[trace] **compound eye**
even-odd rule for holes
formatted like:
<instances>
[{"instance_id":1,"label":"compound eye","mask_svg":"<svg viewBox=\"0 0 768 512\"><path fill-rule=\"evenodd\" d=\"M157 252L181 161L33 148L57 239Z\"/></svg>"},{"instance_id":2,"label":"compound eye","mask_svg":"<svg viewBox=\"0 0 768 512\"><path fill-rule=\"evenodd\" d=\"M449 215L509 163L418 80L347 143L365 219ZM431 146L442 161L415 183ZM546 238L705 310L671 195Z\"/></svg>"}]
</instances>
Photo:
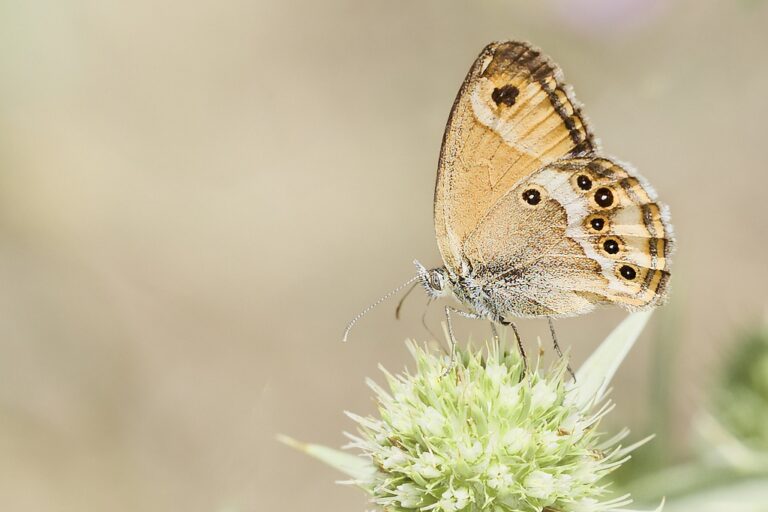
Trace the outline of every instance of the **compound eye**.
<instances>
[{"instance_id":1,"label":"compound eye","mask_svg":"<svg viewBox=\"0 0 768 512\"><path fill-rule=\"evenodd\" d=\"M442 290L442 280L440 275L436 272L435 272L431 274L430 279L430 283L433 289L438 290L438 291Z\"/></svg>"}]
</instances>

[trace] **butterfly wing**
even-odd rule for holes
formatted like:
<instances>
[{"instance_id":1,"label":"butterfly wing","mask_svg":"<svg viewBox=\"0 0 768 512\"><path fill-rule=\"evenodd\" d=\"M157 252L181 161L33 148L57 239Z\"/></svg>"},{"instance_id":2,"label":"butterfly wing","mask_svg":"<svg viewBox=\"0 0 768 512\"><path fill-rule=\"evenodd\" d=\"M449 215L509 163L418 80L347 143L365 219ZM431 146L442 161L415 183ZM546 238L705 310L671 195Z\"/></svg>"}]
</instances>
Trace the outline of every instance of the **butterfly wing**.
<instances>
[{"instance_id":1,"label":"butterfly wing","mask_svg":"<svg viewBox=\"0 0 768 512\"><path fill-rule=\"evenodd\" d=\"M654 193L644 180L621 164L606 158L591 156L565 159L549 165L529 176L499 199L467 237L463 246L464 256L473 269L482 288L499 311L517 316L567 316L589 312L596 304L615 303L632 310L658 305L665 298L669 274L669 255L674 242L665 207L656 201Z\"/></svg>"},{"instance_id":2,"label":"butterfly wing","mask_svg":"<svg viewBox=\"0 0 768 512\"><path fill-rule=\"evenodd\" d=\"M562 82L561 70L538 50L523 42L501 42L488 45L473 64L457 96L445 131L438 169L434 208L436 232L440 251L446 266L455 272L460 268L465 240L488 210L515 184L550 163L563 157L593 153L598 146L568 88Z\"/></svg>"}]
</instances>

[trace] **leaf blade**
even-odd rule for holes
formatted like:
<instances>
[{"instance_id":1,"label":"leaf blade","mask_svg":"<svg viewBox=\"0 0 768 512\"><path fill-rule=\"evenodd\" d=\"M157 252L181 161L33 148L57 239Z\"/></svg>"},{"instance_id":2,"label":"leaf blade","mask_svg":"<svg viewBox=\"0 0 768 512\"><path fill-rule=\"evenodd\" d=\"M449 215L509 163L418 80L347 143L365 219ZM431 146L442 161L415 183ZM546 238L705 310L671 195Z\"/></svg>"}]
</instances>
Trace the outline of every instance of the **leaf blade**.
<instances>
[{"instance_id":1,"label":"leaf blade","mask_svg":"<svg viewBox=\"0 0 768 512\"><path fill-rule=\"evenodd\" d=\"M344 452L320 445L308 443L303 443L285 435L278 435L277 440L288 446L303 452L354 479L359 480L364 480L370 477L375 470L374 466L368 461L362 457L350 454Z\"/></svg>"},{"instance_id":2,"label":"leaf blade","mask_svg":"<svg viewBox=\"0 0 768 512\"><path fill-rule=\"evenodd\" d=\"M646 325L653 311L646 311L631 314L620 323L606 338L578 370L576 374L578 403L580 407L587 407L593 400L598 403L605 395L611 380Z\"/></svg>"}]
</instances>

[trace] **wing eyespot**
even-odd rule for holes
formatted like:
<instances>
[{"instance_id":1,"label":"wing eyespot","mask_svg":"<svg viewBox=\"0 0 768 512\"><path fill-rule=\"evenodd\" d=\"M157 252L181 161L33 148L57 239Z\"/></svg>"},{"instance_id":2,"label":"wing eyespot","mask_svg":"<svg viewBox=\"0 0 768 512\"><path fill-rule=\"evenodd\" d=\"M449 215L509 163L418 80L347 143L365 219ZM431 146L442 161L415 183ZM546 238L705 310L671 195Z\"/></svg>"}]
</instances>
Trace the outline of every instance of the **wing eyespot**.
<instances>
[{"instance_id":1,"label":"wing eyespot","mask_svg":"<svg viewBox=\"0 0 768 512\"><path fill-rule=\"evenodd\" d=\"M620 277L627 281L633 281L637 278L638 274L638 270L634 265L630 265L625 263L618 267L617 272Z\"/></svg>"},{"instance_id":2,"label":"wing eyespot","mask_svg":"<svg viewBox=\"0 0 768 512\"><path fill-rule=\"evenodd\" d=\"M597 205L601 208L609 208L615 203L614 195L610 188L604 187L600 187L594 194L594 200Z\"/></svg>"},{"instance_id":3,"label":"wing eyespot","mask_svg":"<svg viewBox=\"0 0 768 512\"><path fill-rule=\"evenodd\" d=\"M604 240L601 244L604 252L610 255L614 255L619 253L621 246L620 242L615 238L611 237Z\"/></svg>"},{"instance_id":4,"label":"wing eyespot","mask_svg":"<svg viewBox=\"0 0 768 512\"><path fill-rule=\"evenodd\" d=\"M597 232L602 232L606 227L608 223L604 217L598 215L594 215L587 218L585 224L588 231Z\"/></svg>"},{"instance_id":5,"label":"wing eyespot","mask_svg":"<svg viewBox=\"0 0 768 512\"><path fill-rule=\"evenodd\" d=\"M591 179L588 175L584 174L579 174L576 178L576 186L583 191L587 191L591 190L593 184Z\"/></svg>"},{"instance_id":6,"label":"wing eyespot","mask_svg":"<svg viewBox=\"0 0 768 512\"><path fill-rule=\"evenodd\" d=\"M543 190L538 187L530 187L525 189L521 196L523 203L528 207L534 207L540 204L544 198L544 194Z\"/></svg>"}]
</instances>

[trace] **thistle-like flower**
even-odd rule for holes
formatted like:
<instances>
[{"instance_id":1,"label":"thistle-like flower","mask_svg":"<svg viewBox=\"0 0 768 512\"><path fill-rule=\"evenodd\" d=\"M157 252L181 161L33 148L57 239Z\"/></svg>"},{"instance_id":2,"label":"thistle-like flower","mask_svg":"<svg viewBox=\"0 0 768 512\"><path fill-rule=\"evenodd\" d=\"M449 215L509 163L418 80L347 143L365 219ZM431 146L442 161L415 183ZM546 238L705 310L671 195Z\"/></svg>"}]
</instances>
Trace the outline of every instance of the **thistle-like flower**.
<instances>
[{"instance_id":1,"label":"thistle-like flower","mask_svg":"<svg viewBox=\"0 0 768 512\"><path fill-rule=\"evenodd\" d=\"M648 318L642 314L616 330L577 374L578 385L567 379L567 360L560 359L546 373L537 367L526 370L519 352L489 348L484 351L460 350L452 370L446 374L448 358L413 343L407 344L416 362L416 371L394 375L384 370L387 388L368 380L377 398L378 416L364 417L348 413L359 427L349 446L362 452L357 458L321 447L290 442L353 477L347 482L360 486L371 495L371 501L388 512L426 511L443 512L475 511L512 512L586 512L619 510L631 502L628 496L612 496L604 477L628 459L628 453L641 443L624 448L618 445L628 431L607 438L599 432L599 422L613 407L605 398L607 383Z\"/></svg>"}]
</instances>

